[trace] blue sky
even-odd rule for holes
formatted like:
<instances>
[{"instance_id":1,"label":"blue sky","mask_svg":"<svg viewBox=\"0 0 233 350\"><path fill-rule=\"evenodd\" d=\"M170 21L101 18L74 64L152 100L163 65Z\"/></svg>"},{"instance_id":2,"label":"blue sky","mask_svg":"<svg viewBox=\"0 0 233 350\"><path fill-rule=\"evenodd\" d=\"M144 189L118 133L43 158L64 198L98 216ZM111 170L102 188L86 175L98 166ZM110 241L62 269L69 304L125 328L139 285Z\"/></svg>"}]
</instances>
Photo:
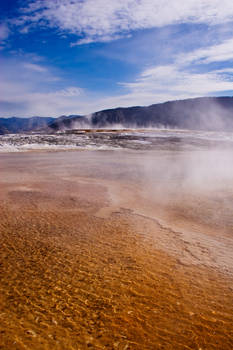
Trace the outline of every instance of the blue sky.
<instances>
[{"instance_id":1,"label":"blue sky","mask_svg":"<svg viewBox=\"0 0 233 350\"><path fill-rule=\"evenodd\" d=\"M146 105L171 100L202 96L233 95L233 3L229 0L172 0L29 0L0 0L0 64L1 68L0 87L0 116L58 116L64 114L88 114L98 110L121 106Z\"/></svg>"}]
</instances>

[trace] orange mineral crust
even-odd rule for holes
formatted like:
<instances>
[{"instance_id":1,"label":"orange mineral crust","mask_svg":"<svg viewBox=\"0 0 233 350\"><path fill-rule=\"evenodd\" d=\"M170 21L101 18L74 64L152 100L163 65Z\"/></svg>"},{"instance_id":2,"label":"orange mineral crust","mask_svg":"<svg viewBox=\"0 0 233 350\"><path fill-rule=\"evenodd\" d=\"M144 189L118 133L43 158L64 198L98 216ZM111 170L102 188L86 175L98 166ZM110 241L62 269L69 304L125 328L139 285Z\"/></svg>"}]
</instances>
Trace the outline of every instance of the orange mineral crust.
<instances>
[{"instance_id":1,"label":"orange mineral crust","mask_svg":"<svg viewBox=\"0 0 233 350\"><path fill-rule=\"evenodd\" d=\"M162 349L231 350L233 346L233 293L232 262L230 254L226 247L231 248L232 240L229 207L224 220L218 216L206 219L206 215L218 206L209 193L203 197L191 192L189 207L187 192L182 198L172 195L174 189L169 192L169 201L158 200L161 190L147 191L141 176L135 175L141 156L130 153L98 152L81 152L1 154L0 159L0 269L1 273L0 296L0 349L76 349ZM153 201L149 194L158 198ZM126 166L133 170L127 173Z\"/></svg>"}]
</instances>

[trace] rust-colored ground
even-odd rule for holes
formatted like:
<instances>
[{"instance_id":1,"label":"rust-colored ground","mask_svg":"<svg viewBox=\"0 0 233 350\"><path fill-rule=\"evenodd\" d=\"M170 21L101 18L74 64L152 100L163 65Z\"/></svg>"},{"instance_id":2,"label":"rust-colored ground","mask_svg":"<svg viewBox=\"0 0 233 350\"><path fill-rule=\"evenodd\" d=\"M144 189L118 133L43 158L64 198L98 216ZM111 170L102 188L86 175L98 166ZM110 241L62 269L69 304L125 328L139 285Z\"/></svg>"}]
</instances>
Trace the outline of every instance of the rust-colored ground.
<instances>
[{"instance_id":1,"label":"rust-colored ground","mask_svg":"<svg viewBox=\"0 0 233 350\"><path fill-rule=\"evenodd\" d=\"M178 231L170 226L170 222L152 216L152 211L157 214L155 203L150 209L145 206L140 214L140 205L145 202L140 193L140 181L135 181L134 192L132 179L125 171L125 165L133 163L130 154L127 159L112 153L69 152L65 153L36 153L0 155L0 245L1 280L0 291L0 349L66 349L162 349L233 350L233 287L231 273L231 259L229 251L225 251L224 241L229 248L231 242L229 217L223 230L215 230L226 235L219 241L214 240L214 235L206 235L197 229L200 224L192 211L192 237ZM186 211L172 206L170 217L178 210L177 216L186 228L189 217ZM204 220L203 227L209 223ZM221 255L223 249L226 253Z\"/></svg>"}]
</instances>

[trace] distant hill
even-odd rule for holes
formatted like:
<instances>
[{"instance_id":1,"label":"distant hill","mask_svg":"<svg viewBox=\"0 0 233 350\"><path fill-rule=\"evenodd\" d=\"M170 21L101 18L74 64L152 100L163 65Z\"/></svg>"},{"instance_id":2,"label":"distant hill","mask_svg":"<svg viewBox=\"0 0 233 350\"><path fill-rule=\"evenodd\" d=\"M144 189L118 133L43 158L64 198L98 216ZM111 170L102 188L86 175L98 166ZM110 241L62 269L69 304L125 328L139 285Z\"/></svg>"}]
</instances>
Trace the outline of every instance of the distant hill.
<instances>
[{"instance_id":1,"label":"distant hill","mask_svg":"<svg viewBox=\"0 0 233 350\"><path fill-rule=\"evenodd\" d=\"M55 119L52 122L48 123L47 128L48 131L60 131L70 129L81 128L85 128L85 127L90 125L88 120L86 117L79 115L72 115L68 116L62 116Z\"/></svg>"},{"instance_id":2,"label":"distant hill","mask_svg":"<svg viewBox=\"0 0 233 350\"><path fill-rule=\"evenodd\" d=\"M46 132L55 132L70 129L86 128L88 126L97 128L102 127L113 127L119 125L126 127L162 127L188 129L201 130L206 130L233 131L233 97L203 97L199 98L165 102L166 103L155 104L145 107L138 106L134 107L109 109L96 112L88 117L78 115L62 116L58 118L45 118L41 117L23 118L0 118L0 133L15 133L35 131L40 130Z\"/></svg>"},{"instance_id":3,"label":"distant hill","mask_svg":"<svg viewBox=\"0 0 233 350\"><path fill-rule=\"evenodd\" d=\"M50 123L54 120L54 118L48 117L36 117L26 118L12 117L10 118L0 118L0 134L16 133L29 132L34 131L45 128Z\"/></svg>"},{"instance_id":4,"label":"distant hill","mask_svg":"<svg viewBox=\"0 0 233 350\"><path fill-rule=\"evenodd\" d=\"M92 123L94 126L103 127L109 125L120 124L126 127L161 127L189 129L204 130L233 130L233 97L205 97L203 98L199 98L167 102L159 104L154 104L147 107L134 107L110 109L97 112L92 115Z\"/></svg>"}]
</instances>

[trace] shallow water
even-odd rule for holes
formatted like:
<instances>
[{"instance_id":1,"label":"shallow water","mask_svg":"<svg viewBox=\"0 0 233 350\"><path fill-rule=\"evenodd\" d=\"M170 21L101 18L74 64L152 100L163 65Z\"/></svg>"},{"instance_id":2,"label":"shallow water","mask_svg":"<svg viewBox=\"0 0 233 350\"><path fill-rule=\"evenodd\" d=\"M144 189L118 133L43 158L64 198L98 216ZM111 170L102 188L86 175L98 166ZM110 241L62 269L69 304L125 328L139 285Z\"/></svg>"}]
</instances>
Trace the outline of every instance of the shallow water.
<instances>
[{"instance_id":1,"label":"shallow water","mask_svg":"<svg viewBox=\"0 0 233 350\"><path fill-rule=\"evenodd\" d=\"M2 248L0 254L1 269L0 302L0 348L5 349L219 349L233 349L233 307L232 216L233 208L232 197L231 154L230 150L195 146L191 150L184 145L178 149L161 142L160 147L152 152L131 150L96 152L90 151L10 153L0 155L0 243ZM213 158L217 162L218 166L213 168Z\"/></svg>"}]
</instances>

